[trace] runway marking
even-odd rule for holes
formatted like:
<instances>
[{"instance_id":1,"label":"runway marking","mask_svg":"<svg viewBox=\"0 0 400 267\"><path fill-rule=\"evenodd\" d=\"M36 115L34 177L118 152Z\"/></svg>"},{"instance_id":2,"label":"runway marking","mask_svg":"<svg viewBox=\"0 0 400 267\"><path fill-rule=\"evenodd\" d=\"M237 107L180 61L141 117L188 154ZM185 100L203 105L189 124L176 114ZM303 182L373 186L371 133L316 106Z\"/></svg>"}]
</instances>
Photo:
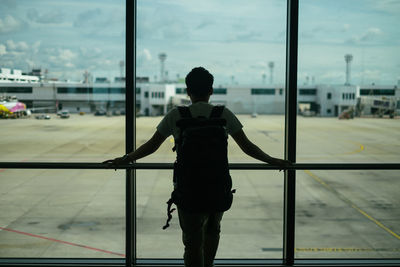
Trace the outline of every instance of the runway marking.
<instances>
[{"instance_id":1,"label":"runway marking","mask_svg":"<svg viewBox=\"0 0 400 267\"><path fill-rule=\"evenodd\" d=\"M356 142L351 141L347 141L354 144L355 144L359 146L359 148L353 151L342 153L348 155L359 153L361 152L365 149L364 145L361 144Z\"/></svg>"},{"instance_id":2,"label":"runway marking","mask_svg":"<svg viewBox=\"0 0 400 267\"><path fill-rule=\"evenodd\" d=\"M295 252L400 252L400 248L346 248L326 247L321 248L315 247L311 247L309 248L295 248ZM278 252L282 251L282 248L263 248L260 250L267 252Z\"/></svg>"},{"instance_id":3,"label":"runway marking","mask_svg":"<svg viewBox=\"0 0 400 267\"><path fill-rule=\"evenodd\" d=\"M96 251L105 253L110 254L116 255L121 257L125 257L125 254L118 253L102 249L92 247L75 243L70 242L56 239L43 236L29 233L16 230L13 229L0 227L0 230L8 231L11 232L28 236L42 239L54 242L65 244L69 245L83 248Z\"/></svg>"},{"instance_id":4,"label":"runway marking","mask_svg":"<svg viewBox=\"0 0 400 267\"><path fill-rule=\"evenodd\" d=\"M341 194L333 188L327 184L320 178L309 170L304 170L304 172L314 179L316 181L322 185L327 189L334 194L340 199L349 205L356 210L361 214L387 232L391 235L400 240L400 236L396 233L387 227L379 221L360 208L350 200Z\"/></svg>"},{"instance_id":5,"label":"runway marking","mask_svg":"<svg viewBox=\"0 0 400 267\"><path fill-rule=\"evenodd\" d=\"M326 156L318 155L318 159L332 159L333 156L350 155L356 154L361 152L365 150L365 146L362 144L356 142L350 141L345 141L354 144L360 147L352 151L340 153L329 155L331 156ZM304 157L300 157L297 159L305 160L303 159L308 159L309 161L309 158Z\"/></svg>"},{"instance_id":6,"label":"runway marking","mask_svg":"<svg viewBox=\"0 0 400 267\"><path fill-rule=\"evenodd\" d=\"M295 252L400 252L400 248L295 248Z\"/></svg>"}]
</instances>

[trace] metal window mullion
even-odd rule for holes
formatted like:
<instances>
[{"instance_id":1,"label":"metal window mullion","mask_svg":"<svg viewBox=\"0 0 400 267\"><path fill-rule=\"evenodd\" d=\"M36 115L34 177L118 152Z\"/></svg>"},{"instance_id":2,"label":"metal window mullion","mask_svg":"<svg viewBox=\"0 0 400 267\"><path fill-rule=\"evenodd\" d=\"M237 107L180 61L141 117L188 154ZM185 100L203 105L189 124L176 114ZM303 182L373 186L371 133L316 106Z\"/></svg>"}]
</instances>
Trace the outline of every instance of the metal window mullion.
<instances>
[{"instance_id":1,"label":"metal window mullion","mask_svg":"<svg viewBox=\"0 0 400 267\"><path fill-rule=\"evenodd\" d=\"M285 113L285 159L286 159L294 163L296 162L296 127L297 105L297 63L298 41L298 0L287 0L287 29L286 52L286 80ZM295 205L296 173L295 169L285 170L284 189L284 218L283 241L283 260L286 265L294 265L295 235Z\"/></svg>"},{"instance_id":2,"label":"metal window mullion","mask_svg":"<svg viewBox=\"0 0 400 267\"><path fill-rule=\"evenodd\" d=\"M126 96L125 103L126 112L125 113L125 141L126 145L125 152L128 153L135 149L135 111L136 107L135 98L136 97L135 90L136 86L135 85L135 50L136 18L136 0L126 0L126 28L125 67L125 85L126 89L125 92ZM136 258L136 232L135 225L136 215L135 211L136 199L135 185L136 181L135 173L135 169L126 169L126 183L125 187L126 191L126 248L126 266L132 266Z\"/></svg>"}]
</instances>

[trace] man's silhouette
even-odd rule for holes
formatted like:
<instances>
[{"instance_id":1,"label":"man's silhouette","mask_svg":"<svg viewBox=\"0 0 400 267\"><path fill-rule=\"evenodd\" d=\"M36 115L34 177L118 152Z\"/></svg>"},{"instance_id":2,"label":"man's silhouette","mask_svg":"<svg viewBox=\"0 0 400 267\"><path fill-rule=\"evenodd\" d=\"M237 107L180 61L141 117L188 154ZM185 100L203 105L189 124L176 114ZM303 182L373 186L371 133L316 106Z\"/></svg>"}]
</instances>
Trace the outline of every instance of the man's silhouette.
<instances>
[{"instance_id":1,"label":"man's silhouette","mask_svg":"<svg viewBox=\"0 0 400 267\"><path fill-rule=\"evenodd\" d=\"M178 206L179 223L182 230L182 239L185 247L184 260L186 267L212 267L217 250L220 234L220 223L223 216L223 212L188 212ZM193 117L209 117L213 106L209 102L210 97L213 93L213 75L202 67L198 67L191 70L186 77L187 93L193 103L188 107ZM115 166L131 162L144 157L156 151L168 136L173 135L176 141L179 136L179 129L175 123L182 118L177 108L173 108L162 120L159 124L153 136L148 141L133 152L129 153L124 156L103 162ZM248 139L243 130L243 126L237 118L226 106L223 110L221 117L226 120L226 131L237 143L244 153L254 158L270 164L283 167L291 164L288 161L272 157L265 153L256 145Z\"/></svg>"}]
</instances>

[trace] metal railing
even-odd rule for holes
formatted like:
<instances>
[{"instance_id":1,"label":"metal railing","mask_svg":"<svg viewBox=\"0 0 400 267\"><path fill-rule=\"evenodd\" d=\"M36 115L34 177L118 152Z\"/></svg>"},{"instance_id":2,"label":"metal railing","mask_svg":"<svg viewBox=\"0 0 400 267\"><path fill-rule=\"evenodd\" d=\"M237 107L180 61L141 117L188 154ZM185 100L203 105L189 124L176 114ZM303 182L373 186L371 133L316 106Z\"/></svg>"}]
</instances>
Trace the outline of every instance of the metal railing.
<instances>
[{"instance_id":1,"label":"metal railing","mask_svg":"<svg viewBox=\"0 0 400 267\"><path fill-rule=\"evenodd\" d=\"M296 163L291 166L283 168L273 165L258 163L230 163L229 166L230 170L310 170L400 170L400 163ZM109 170L116 169L110 165L99 163L75 162L68 163L64 162L55 163L46 162L0 162L0 168L3 169L111 169ZM132 164L120 165L115 168L117 169L138 170L164 169L166 170L173 169L173 163L134 163Z\"/></svg>"}]
</instances>

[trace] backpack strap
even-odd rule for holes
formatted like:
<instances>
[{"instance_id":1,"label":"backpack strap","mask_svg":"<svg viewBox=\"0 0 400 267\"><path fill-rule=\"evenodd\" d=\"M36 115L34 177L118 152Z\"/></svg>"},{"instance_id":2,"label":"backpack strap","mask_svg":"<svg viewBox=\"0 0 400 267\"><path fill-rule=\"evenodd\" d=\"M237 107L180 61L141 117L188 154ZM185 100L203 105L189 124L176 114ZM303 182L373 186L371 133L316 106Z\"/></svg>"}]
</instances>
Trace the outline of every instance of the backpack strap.
<instances>
[{"instance_id":1,"label":"backpack strap","mask_svg":"<svg viewBox=\"0 0 400 267\"><path fill-rule=\"evenodd\" d=\"M220 106L214 106L211 112L210 117L211 118L217 118L221 117L222 113L224 109L224 106L222 105L218 105Z\"/></svg>"},{"instance_id":2,"label":"backpack strap","mask_svg":"<svg viewBox=\"0 0 400 267\"><path fill-rule=\"evenodd\" d=\"M175 208L171 209L171 207L173 203L173 199L172 198L168 200L167 205L168 205L167 208L167 216L168 218L165 225L161 228L164 230L167 229L170 225L169 223L172 218L172 212L175 211Z\"/></svg>"},{"instance_id":3,"label":"backpack strap","mask_svg":"<svg viewBox=\"0 0 400 267\"><path fill-rule=\"evenodd\" d=\"M178 111L181 117L181 119L178 120L176 124L180 129L180 126L178 125L181 120L182 119L187 119L192 118L192 116L190 110L188 106L178 106ZM176 150L176 146L177 142L175 142L175 144L171 151L175 152ZM177 141L181 138L179 136L176 141ZM180 133L179 135L181 135Z\"/></svg>"},{"instance_id":4,"label":"backpack strap","mask_svg":"<svg viewBox=\"0 0 400 267\"><path fill-rule=\"evenodd\" d=\"M192 118L192 116L190 110L188 106L178 106L178 110L182 118Z\"/></svg>"}]
</instances>

